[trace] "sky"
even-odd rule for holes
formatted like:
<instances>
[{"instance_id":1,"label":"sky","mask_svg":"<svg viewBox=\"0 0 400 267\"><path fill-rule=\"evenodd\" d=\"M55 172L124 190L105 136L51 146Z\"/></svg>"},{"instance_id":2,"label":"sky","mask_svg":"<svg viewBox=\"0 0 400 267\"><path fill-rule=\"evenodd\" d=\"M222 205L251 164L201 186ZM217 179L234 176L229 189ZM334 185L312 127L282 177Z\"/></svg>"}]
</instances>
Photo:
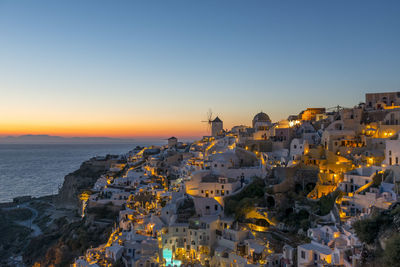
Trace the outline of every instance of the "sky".
<instances>
[{"instance_id":1,"label":"sky","mask_svg":"<svg viewBox=\"0 0 400 267\"><path fill-rule=\"evenodd\" d=\"M337 105L351 107L363 101L367 92L400 91L400 1L234 1L203 0L199 1L74 1L6 1L0 0L0 136L28 134L45 134L67 136L152 137L192 137L207 134L207 124L200 122L206 119L209 108L224 121L224 129L237 125L250 125L254 115L261 111L266 112L275 122L309 107L332 107Z\"/></svg>"}]
</instances>

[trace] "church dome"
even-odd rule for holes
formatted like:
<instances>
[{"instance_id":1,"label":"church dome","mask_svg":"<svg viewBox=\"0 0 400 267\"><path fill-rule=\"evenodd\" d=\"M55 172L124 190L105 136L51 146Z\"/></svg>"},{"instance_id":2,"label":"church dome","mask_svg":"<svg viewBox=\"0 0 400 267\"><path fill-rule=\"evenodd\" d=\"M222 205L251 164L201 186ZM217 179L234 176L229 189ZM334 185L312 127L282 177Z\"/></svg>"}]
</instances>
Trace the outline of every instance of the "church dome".
<instances>
[{"instance_id":1,"label":"church dome","mask_svg":"<svg viewBox=\"0 0 400 267\"><path fill-rule=\"evenodd\" d=\"M269 117L266 113L262 112L261 112L257 114L256 114L253 119L253 122L271 122L270 118Z\"/></svg>"},{"instance_id":2,"label":"church dome","mask_svg":"<svg viewBox=\"0 0 400 267\"><path fill-rule=\"evenodd\" d=\"M271 122L270 118L269 117L266 113L263 112L259 112L261 113L256 114L253 119L252 123L254 128L257 130L266 130L266 127L270 126Z\"/></svg>"}]
</instances>

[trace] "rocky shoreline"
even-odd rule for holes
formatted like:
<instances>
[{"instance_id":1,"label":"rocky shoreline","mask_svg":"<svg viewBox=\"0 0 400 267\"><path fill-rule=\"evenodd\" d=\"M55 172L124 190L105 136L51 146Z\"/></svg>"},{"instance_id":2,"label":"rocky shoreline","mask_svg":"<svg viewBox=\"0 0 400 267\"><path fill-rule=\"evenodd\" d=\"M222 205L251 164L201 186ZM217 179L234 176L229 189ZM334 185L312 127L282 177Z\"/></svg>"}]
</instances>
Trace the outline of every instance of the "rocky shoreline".
<instances>
[{"instance_id":1,"label":"rocky shoreline","mask_svg":"<svg viewBox=\"0 0 400 267\"><path fill-rule=\"evenodd\" d=\"M90 247L99 245L107 240L116 216L105 216L100 224L97 220L105 214L114 214L114 211L101 211L95 210L89 211L83 220L79 212L80 208L79 195L85 190L91 189L100 175L108 173L111 165L117 161L116 156L109 156L102 158L93 158L82 163L79 169L65 176L63 185L58 194L34 198L27 196L15 198L13 202L0 204L0 254L0 266L69 266L75 257L79 256Z\"/></svg>"}]
</instances>

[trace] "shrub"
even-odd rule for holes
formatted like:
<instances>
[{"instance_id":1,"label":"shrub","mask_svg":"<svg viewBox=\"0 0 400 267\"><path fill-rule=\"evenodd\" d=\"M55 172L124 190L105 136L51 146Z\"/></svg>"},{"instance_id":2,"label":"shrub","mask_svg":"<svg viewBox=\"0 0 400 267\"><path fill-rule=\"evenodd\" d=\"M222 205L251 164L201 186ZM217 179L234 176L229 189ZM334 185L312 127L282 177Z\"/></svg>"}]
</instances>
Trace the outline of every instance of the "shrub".
<instances>
[{"instance_id":1,"label":"shrub","mask_svg":"<svg viewBox=\"0 0 400 267\"><path fill-rule=\"evenodd\" d=\"M379 231L379 225L375 219L371 218L366 218L368 219L364 219L354 222L353 227L358 237L361 241L369 244L373 243L377 236Z\"/></svg>"},{"instance_id":2,"label":"shrub","mask_svg":"<svg viewBox=\"0 0 400 267\"><path fill-rule=\"evenodd\" d=\"M225 214L230 215L235 214L236 218L243 218L247 212L248 212L255 206L264 203L265 184L263 180L259 178L255 178L252 183L248 185L239 193L233 196L226 197L224 201L225 201Z\"/></svg>"},{"instance_id":3,"label":"shrub","mask_svg":"<svg viewBox=\"0 0 400 267\"><path fill-rule=\"evenodd\" d=\"M339 194L339 192L337 191L335 192L334 192L325 196L321 197L318 202L320 213L319 215L323 216L326 215L333 209L335 202L336 199Z\"/></svg>"},{"instance_id":4,"label":"shrub","mask_svg":"<svg viewBox=\"0 0 400 267\"><path fill-rule=\"evenodd\" d=\"M383 253L383 258L386 265L387 266L399 266L400 260L400 234L396 234L393 236L387 241L386 248Z\"/></svg>"}]
</instances>

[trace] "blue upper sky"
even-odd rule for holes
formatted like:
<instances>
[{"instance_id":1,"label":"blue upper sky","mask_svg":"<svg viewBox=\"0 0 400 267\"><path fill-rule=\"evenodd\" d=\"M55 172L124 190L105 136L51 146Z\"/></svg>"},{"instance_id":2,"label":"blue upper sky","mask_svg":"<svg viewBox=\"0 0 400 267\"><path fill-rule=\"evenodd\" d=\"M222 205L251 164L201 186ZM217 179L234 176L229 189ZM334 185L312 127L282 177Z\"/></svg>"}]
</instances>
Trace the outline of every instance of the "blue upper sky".
<instances>
[{"instance_id":1,"label":"blue upper sky","mask_svg":"<svg viewBox=\"0 0 400 267\"><path fill-rule=\"evenodd\" d=\"M150 129L149 123L163 125L168 121L179 131L178 124L186 124L204 131L200 123L209 108L222 117L227 127L236 124L249 124L253 115L262 109L275 120L286 118L290 114L296 114L307 107L352 106L364 100L365 92L396 91L400 89L400 1L145 1L0 1L0 126L9 127L8 132L18 132L35 124L45 128L63 122L57 133L70 132L82 125L92 124L92 131L98 125L107 127L106 121L113 121L118 130L122 123L131 123L130 129Z\"/></svg>"}]
</instances>

